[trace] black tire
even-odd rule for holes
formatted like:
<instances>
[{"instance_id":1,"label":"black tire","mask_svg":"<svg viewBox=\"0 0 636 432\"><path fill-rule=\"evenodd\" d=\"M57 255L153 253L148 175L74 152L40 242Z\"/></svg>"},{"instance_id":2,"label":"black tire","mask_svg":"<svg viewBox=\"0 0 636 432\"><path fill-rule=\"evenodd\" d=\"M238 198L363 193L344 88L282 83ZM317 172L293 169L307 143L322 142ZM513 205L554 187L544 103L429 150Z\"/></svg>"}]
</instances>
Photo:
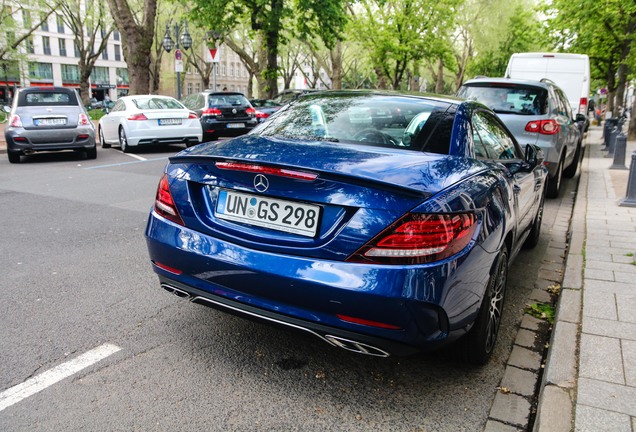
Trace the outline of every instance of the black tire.
<instances>
[{"instance_id":1,"label":"black tire","mask_svg":"<svg viewBox=\"0 0 636 432\"><path fill-rule=\"evenodd\" d=\"M19 163L20 163L20 154L18 153L11 152L7 152L9 162L14 164Z\"/></svg>"},{"instance_id":2,"label":"black tire","mask_svg":"<svg viewBox=\"0 0 636 432\"><path fill-rule=\"evenodd\" d=\"M96 159L97 155L97 152L96 147L93 147L86 150L86 158L89 159Z\"/></svg>"},{"instance_id":3,"label":"black tire","mask_svg":"<svg viewBox=\"0 0 636 432\"><path fill-rule=\"evenodd\" d=\"M579 142L576 149L574 157L571 163L568 167L563 170L563 174L566 178L570 178L574 177L576 173L581 159L582 148L582 144L583 143Z\"/></svg>"},{"instance_id":4,"label":"black tire","mask_svg":"<svg viewBox=\"0 0 636 432\"><path fill-rule=\"evenodd\" d=\"M563 159L561 159L558 165L557 170L554 176L548 178L547 189L547 198L557 198L559 193L563 175Z\"/></svg>"},{"instance_id":5,"label":"black tire","mask_svg":"<svg viewBox=\"0 0 636 432\"><path fill-rule=\"evenodd\" d=\"M123 127L120 127L119 132L119 141L120 147L122 152L126 153L130 152L130 147L128 144L126 135L124 130Z\"/></svg>"},{"instance_id":6,"label":"black tire","mask_svg":"<svg viewBox=\"0 0 636 432\"><path fill-rule=\"evenodd\" d=\"M542 221L544 210L545 192L545 188L542 195L538 210L532 225L532 227L528 236L524 243L524 248L530 249L535 247L539 241L541 230Z\"/></svg>"},{"instance_id":7,"label":"black tire","mask_svg":"<svg viewBox=\"0 0 636 432\"><path fill-rule=\"evenodd\" d=\"M100 126L99 131L99 138L101 147L105 149L108 148L112 147L111 146L110 144L106 143L103 132L102 128Z\"/></svg>"},{"instance_id":8,"label":"black tire","mask_svg":"<svg viewBox=\"0 0 636 432\"><path fill-rule=\"evenodd\" d=\"M508 252L505 245L497 257L475 322L469 332L458 341L459 352L463 361L476 365L485 365L490 358L494 350L501 321L505 296L508 268Z\"/></svg>"}]
</instances>

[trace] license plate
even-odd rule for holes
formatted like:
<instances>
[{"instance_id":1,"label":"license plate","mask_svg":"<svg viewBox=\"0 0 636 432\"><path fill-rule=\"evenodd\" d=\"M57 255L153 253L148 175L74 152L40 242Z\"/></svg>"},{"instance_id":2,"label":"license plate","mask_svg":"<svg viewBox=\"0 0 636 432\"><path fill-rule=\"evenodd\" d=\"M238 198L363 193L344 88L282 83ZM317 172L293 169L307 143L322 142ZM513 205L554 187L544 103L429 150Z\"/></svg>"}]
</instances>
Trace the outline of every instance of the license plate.
<instances>
[{"instance_id":1,"label":"license plate","mask_svg":"<svg viewBox=\"0 0 636 432\"><path fill-rule=\"evenodd\" d=\"M48 118L44 119L34 119L34 124L37 126L51 126L66 125L66 119L64 118Z\"/></svg>"},{"instance_id":2,"label":"license plate","mask_svg":"<svg viewBox=\"0 0 636 432\"><path fill-rule=\"evenodd\" d=\"M282 200L225 190L220 190L214 215L218 218L238 222L314 238L317 232L321 208L317 206Z\"/></svg>"},{"instance_id":3,"label":"license plate","mask_svg":"<svg viewBox=\"0 0 636 432\"><path fill-rule=\"evenodd\" d=\"M228 123L227 126L227 128L244 128L245 126L245 124L243 123Z\"/></svg>"},{"instance_id":4,"label":"license plate","mask_svg":"<svg viewBox=\"0 0 636 432\"><path fill-rule=\"evenodd\" d=\"M158 122L159 125L181 125L182 123L182 119L176 118L173 118L169 119L159 119Z\"/></svg>"}]
</instances>

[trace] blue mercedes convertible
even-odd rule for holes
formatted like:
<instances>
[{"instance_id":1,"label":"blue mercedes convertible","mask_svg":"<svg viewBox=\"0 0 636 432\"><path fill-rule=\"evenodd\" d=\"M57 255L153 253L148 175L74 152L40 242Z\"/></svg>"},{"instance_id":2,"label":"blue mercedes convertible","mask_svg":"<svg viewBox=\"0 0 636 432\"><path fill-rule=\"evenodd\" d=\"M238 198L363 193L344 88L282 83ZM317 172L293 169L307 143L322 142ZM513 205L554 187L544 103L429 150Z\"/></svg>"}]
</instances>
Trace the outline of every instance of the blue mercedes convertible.
<instances>
[{"instance_id":1,"label":"blue mercedes convertible","mask_svg":"<svg viewBox=\"0 0 636 432\"><path fill-rule=\"evenodd\" d=\"M470 363L483 364L489 359L497 338L505 296L508 267L523 246L532 247L539 241L547 173L541 151L533 145L521 146L492 111L478 102L443 97L371 92L337 91L308 94L291 102L245 136L225 141L200 144L171 157L160 182L145 232L151 262L163 289L193 302L310 333L336 347L373 356L403 355L453 344L459 357Z\"/></svg>"}]
</instances>

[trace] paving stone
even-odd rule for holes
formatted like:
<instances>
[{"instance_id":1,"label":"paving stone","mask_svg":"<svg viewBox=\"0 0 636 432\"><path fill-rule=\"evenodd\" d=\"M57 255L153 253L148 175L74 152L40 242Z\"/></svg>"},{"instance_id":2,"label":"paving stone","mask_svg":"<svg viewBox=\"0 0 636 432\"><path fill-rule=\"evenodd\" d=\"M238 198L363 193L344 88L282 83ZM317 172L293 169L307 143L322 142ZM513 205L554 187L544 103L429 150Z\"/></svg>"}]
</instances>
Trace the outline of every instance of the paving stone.
<instances>
[{"instance_id":1,"label":"paving stone","mask_svg":"<svg viewBox=\"0 0 636 432\"><path fill-rule=\"evenodd\" d=\"M523 430L497 421L492 420L488 420L485 427L483 432L520 432Z\"/></svg>"},{"instance_id":2,"label":"paving stone","mask_svg":"<svg viewBox=\"0 0 636 432\"><path fill-rule=\"evenodd\" d=\"M538 377L536 373L510 366L507 366L501 382L501 387L507 388L513 393L529 397L534 395L535 389L537 383Z\"/></svg>"},{"instance_id":3,"label":"paving stone","mask_svg":"<svg viewBox=\"0 0 636 432\"><path fill-rule=\"evenodd\" d=\"M512 351L508 360L508 365L514 366L520 368L538 371L541 366L542 357L540 353L524 347L517 345L513 345Z\"/></svg>"},{"instance_id":4,"label":"paving stone","mask_svg":"<svg viewBox=\"0 0 636 432\"><path fill-rule=\"evenodd\" d=\"M634 290L634 295L616 294L616 301L618 312L618 320L622 322L636 323L636 287Z\"/></svg>"},{"instance_id":5,"label":"paving stone","mask_svg":"<svg viewBox=\"0 0 636 432\"><path fill-rule=\"evenodd\" d=\"M532 302L551 304L552 302L552 298L551 294L543 289L535 289L529 294L529 301ZM545 287L546 287L556 284L553 282L549 285ZM536 283L535 286L536 288Z\"/></svg>"},{"instance_id":6,"label":"paving stone","mask_svg":"<svg viewBox=\"0 0 636 432\"><path fill-rule=\"evenodd\" d=\"M493 419L518 426L525 430L527 426L531 407L530 403L524 397L513 394L506 394L499 392L497 392L491 409L490 416Z\"/></svg>"},{"instance_id":7,"label":"paving stone","mask_svg":"<svg viewBox=\"0 0 636 432\"><path fill-rule=\"evenodd\" d=\"M566 322L558 321L554 329L548 355L546 368L544 374L544 381L549 384L554 384L564 388L573 388L575 383L577 360L576 354L579 325Z\"/></svg>"},{"instance_id":8,"label":"paving stone","mask_svg":"<svg viewBox=\"0 0 636 432\"><path fill-rule=\"evenodd\" d=\"M583 268L584 260L582 255L577 255L569 254L567 261L567 266L565 270L563 279L562 286L566 288L572 288L579 289L582 287L583 275Z\"/></svg>"},{"instance_id":9,"label":"paving stone","mask_svg":"<svg viewBox=\"0 0 636 432\"><path fill-rule=\"evenodd\" d=\"M537 415L534 426L533 431L538 432L570 432L572 429L572 423L573 403L570 395L568 391L555 386L550 385L545 387L540 399Z\"/></svg>"},{"instance_id":10,"label":"paving stone","mask_svg":"<svg viewBox=\"0 0 636 432\"><path fill-rule=\"evenodd\" d=\"M614 272L614 277L615 281L623 283L633 283L633 282L636 278L636 273L632 273Z\"/></svg>"},{"instance_id":11,"label":"paving stone","mask_svg":"<svg viewBox=\"0 0 636 432\"><path fill-rule=\"evenodd\" d=\"M539 331L541 324L545 322L535 317L528 314L524 314L524 315L521 322L520 327L526 329L533 331Z\"/></svg>"},{"instance_id":12,"label":"paving stone","mask_svg":"<svg viewBox=\"0 0 636 432\"><path fill-rule=\"evenodd\" d=\"M582 332L585 333L631 340L636 340L636 324L596 318L583 316L582 323L583 323Z\"/></svg>"},{"instance_id":13,"label":"paving stone","mask_svg":"<svg viewBox=\"0 0 636 432\"><path fill-rule=\"evenodd\" d=\"M636 416L636 404L633 403L636 399L636 388L582 377L578 380L577 404L585 405L607 410L632 416Z\"/></svg>"},{"instance_id":14,"label":"paving stone","mask_svg":"<svg viewBox=\"0 0 636 432\"><path fill-rule=\"evenodd\" d=\"M584 278L584 283L586 291L618 293L627 294L633 294L635 289L633 284L622 283L616 282L611 282L592 279Z\"/></svg>"},{"instance_id":15,"label":"paving stone","mask_svg":"<svg viewBox=\"0 0 636 432\"><path fill-rule=\"evenodd\" d=\"M584 273L586 279L594 279L608 281L612 282L616 280L614 278L614 274L612 271L587 268Z\"/></svg>"},{"instance_id":16,"label":"paving stone","mask_svg":"<svg viewBox=\"0 0 636 432\"><path fill-rule=\"evenodd\" d=\"M586 334L582 334L580 342L579 365L579 376L596 379L619 384L625 384L625 378L623 372L622 354L620 340L613 338Z\"/></svg>"},{"instance_id":17,"label":"paving stone","mask_svg":"<svg viewBox=\"0 0 636 432\"><path fill-rule=\"evenodd\" d=\"M636 265L631 264L627 263L623 263L600 261L588 260L585 264L586 270L590 268L594 268L603 270L607 270L615 272L632 273L632 282L634 279L634 275L636 275Z\"/></svg>"},{"instance_id":18,"label":"paving stone","mask_svg":"<svg viewBox=\"0 0 636 432\"><path fill-rule=\"evenodd\" d=\"M563 277L563 273L561 270L559 271L540 269L538 273L538 277L542 279L546 279L551 281L558 282L560 283Z\"/></svg>"},{"instance_id":19,"label":"paving stone","mask_svg":"<svg viewBox=\"0 0 636 432\"><path fill-rule=\"evenodd\" d=\"M611 254L612 262L628 264L632 264L635 260L634 256L627 256L629 255L614 253L616 254Z\"/></svg>"},{"instance_id":20,"label":"paving stone","mask_svg":"<svg viewBox=\"0 0 636 432\"><path fill-rule=\"evenodd\" d=\"M536 344L536 340L537 333L530 331L526 329L520 329L517 334L515 341L515 344L528 348L534 348Z\"/></svg>"},{"instance_id":21,"label":"paving stone","mask_svg":"<svg viewBox=\"0 0 636 432\"><path fill-rule=\"evenodd\" d=\"M626 384L632 387L636 387L636 341L622 340L621 343L623 362Z\"/></svg>"},{"instance_id":22,"label":"paving stone","mask_svg":"<svg viewBox=\"0 0 636 432\"><path fill-rule=\"evenodd\" d=\"M610 294L603 292L596 292L585 288L583 296L584 304L583 315L585 316L611 320L618 320L618 314L615 295L610 293Z\"/></svg>"},{"instance_id":23,"label":"paving stone","mask_svg":"<svg viewBox=\"0 0 636 432\"><path fill-rule=\"evenodd\" d=\"M630 421L630 417L627 415L582 405L577 405L576 409L575 426L575 432L631 432Z\"/></svg>"},{"instance_id":24,"label":"paving stone","mask_svg":"<svg viewBox=\"0 0 636 432\"><path fill-rule=\"evenodd\" d=\"M560 294L558 302L557 315L558 320L576 323L580 323L581 309L581 290L563 289Z\"/></svg>"}]
</instances>

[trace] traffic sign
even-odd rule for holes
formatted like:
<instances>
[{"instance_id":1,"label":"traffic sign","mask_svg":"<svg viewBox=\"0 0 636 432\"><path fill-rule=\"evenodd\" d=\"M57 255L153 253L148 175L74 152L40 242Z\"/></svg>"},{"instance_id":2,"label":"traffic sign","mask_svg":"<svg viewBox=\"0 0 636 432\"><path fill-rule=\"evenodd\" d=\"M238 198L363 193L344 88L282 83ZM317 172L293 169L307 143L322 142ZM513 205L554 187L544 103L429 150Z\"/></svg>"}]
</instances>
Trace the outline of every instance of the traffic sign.
<instances>
[{"instance_id":1,"label":"traffic sign","mask_svg":"<svg viewBox=\"0 0 636 432\"><path fill-rule=\"evenodd\" d=\"M218 50L218 48L214 47L212 48L208 48L209 52L209 56L207 60L209 62L211 62L218 63L220 58Z\"/></svg>"},{"instance_id":2,"label":"traffic sign","mask_svg":"<svg viewBox=\"0 0 636 432\"><path fill-rule=\"evenodd\" d=\"M180 60L182 60L182 53L180 49L176 49L175 52L175 59L179 61Z\"/></svg>"}]
</instances>

